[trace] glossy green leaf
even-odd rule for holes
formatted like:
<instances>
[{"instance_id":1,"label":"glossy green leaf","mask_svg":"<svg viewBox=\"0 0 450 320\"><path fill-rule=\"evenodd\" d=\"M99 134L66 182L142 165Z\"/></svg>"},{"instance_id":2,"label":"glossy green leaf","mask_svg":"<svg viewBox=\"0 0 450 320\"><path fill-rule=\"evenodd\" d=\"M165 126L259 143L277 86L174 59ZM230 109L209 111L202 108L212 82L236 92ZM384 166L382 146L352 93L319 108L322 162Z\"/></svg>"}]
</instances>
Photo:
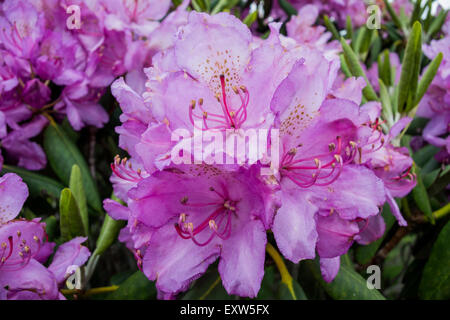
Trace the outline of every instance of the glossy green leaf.
<instances>
[{"instance_id":1,"label":"glossy green leaf","mask_svg":"<svg viewBox=\"0 0 450 320\"><path fill-rule=\"evenodd\" d=\"M350 41L353 37L353 29L351 17L348 14L346 17L346 39L350 39Z\"/></svg>"},{"instance_id":2,"label":"glossy green leaf","mask_svg":"<svg viewBox=\"0 0 450 320\"><path fill-rule=\"evenodd\" d=\"M415 104L419 104L419 103L431 84L438 70L443 58L443 54L439 53L428 66L427 69L421 79L418 86Z\"/></svg>"},{"instance_id":3,"label":"glossy green leaf","mask_svg":"<svg viewBox=\"0 0 450 320\"><path fill-rule=\"evenodd\" d=\"M398 28L403 29L403 26L400 19L393 8L392 7L388 0L383 0L384 3L387 10L393 21Z\"/></svg>"},{"instance_id":4,"label":"glossy green leaf","mask_svg":"<svg viewBox=\"0 0 450 320\"><path fill-rule=\"evenodd\" d=\"M389 94L387 89L383 81L384 80L379 79L380 95L380 97L382 105L382 111L384 119L386 119L390 124L394 122L393 110Z\"/></svg>"},{"instance_id":5,"label":"glossy green leaf","mask_svg":"<svg viewBox=\"0 0 450 320\"><path fill-rule=\"evenodd\" d=\"M86 235L89 234L89 221L87 203L82 181L81 171L78 165L73 165L70 178L69 186L72 193L76 201L82 221L84 229Z\"/></svg>"},{"instance_id":6,"label":"glossy green leaf","mask_svg":"<svg viewBox=\"0 0 450 320\"><path fill-rule=\"evenodd\" d=\"M298 12L297 11L289 2L290 1L284 0L278 0L278 2L280 6L289 16L296 15L297 15Z\"/></svg>"},{"instance_id":7,"label":"glossy green leaf","mask_svg":"<svg viewBox=\"0 0 450 320\"><path fill-rule=\"evenodd\" d=\"M331 283L326 283L323 279L320 270L318 260L313 261L304 261L307 263L316 279L331 297L336 300L385 300L385 298L378 290L374 289L372 290L367 287L367 283L365 279L355 271L344 263L341 262L340 269L335 279Z\"/></svg>"},{"instance_id":8,"label":"glossy green leaf","mask_svg":"<svg viewBox=\"0 0 450 320\"><path fill-rule=\"evenodd\" d=\"M140 271L136 271L136 272L123 282L122 282L117 290L109 294L106 298L106 300L147 300L156 298L156 290L154 282L148 280L146 276Z\"/></svg>"},{"instance_id":9,"label":"glossy green leaf","mask_svg":"<svg viewBox=\"0 0 450 320\"><path fill-rule=\"evenodd\" d=\"M46 224L46 232L50 241L51 241L56 238L56 234L58 227L58 222L55 216L50 216L46 218L42 221Z\"/></svg>"},{"instance_id":10,"label":"glossy green leaf","mask_svg":"<svg viewBox=\"0 0 450 320\"><path fill-rule=\"evenodd\" d=\"M69 185L72 168L74 164L78 165L80 169L84 188L88 204L97 211L101 211L101 202L99 194L86 162L76 145L71 141L56 123L51 123L44 132L44 148L50 164L52 168L59 178L67 185Z\"/></svg>"},{"instance_id":11,"label":"glossy green leaf","mask_svg":"<svg viewBox=\"0 0 450 320\"><path fill-rule=\"evenodd\" d=\"M407 108L408 98L416 94L414 90L417 88L418 73L417 72L418 64L420 60L417 60L418 56L421 55L421 48L422 44L421 42L422 30L420 22L415 22L406 47L406 48L402 63L402 70L400 78L399 86L398 102L397 104L399 112L404 112Z\"/></svg>"},{"instance_id":12,"label":"glossy green leaf","mask_svg":"<svg viewBox=\"0 0 450 320\"><path fill-rule=\"evenodd\" d=\"M415 3L412 15L411 14L410 25L412 26L416 21L420 19L421 7L421 1L423 0L416 0Z\"/></svg>"},{"instance_id":13,"label":"glossy green leaf","mask_svg":"<svg viewBox=\"0 0 450 320\"><path fill-rule=\"evenodd\" d=\"M391 80L391 66L390 59L389 50L385 49L382 54L378 56L378 66L379 78L383 81L386 86L390 86L392 85Z\"/></svg>"},{"instance_id":14,"label":"glossy green leaf","mask_svg":"<svg viewBox=\"0 0 450 320\"><path fill-rule=\"evenodd\" d=\"M75 199L72 194L71 190L68 187L62 190L61 194L59 207L60 211L60 227L61 235L64 241L68 241L75 237L80 236L85 236L83 225L77 204Z\"/></svg>"},{"instance_id":15,"label":"glossy green leaf","mask_svg":"<svg viewBox=\"0 0 450 320\"><path fill-rule=\"evenodd\" d=\"M2 174L9 173L15 173L19 175L27 185L29 189L30 195L34 197L42 197L49 196L55 199L59 199L62 189L65 187L57 181L40 174L33 172L20 168L8 165L3 165Z\"/></svg>"},{"instance_id":16,"label":"glossy green leaf","mask_svg":"<svg viewBox=\"0 0 450 320\"><path fill-rule=\"evenodd\" d=\"M363 93L367 100L379 100L373 88L368 79L361 66L358 58L351 48L346 42L345 39L341 39L341 43L343 50L345 59L349 68L349 69L353 76L362 77L365 79L367 86L363 89Z\"/></svg>"},{"instance_id":17,"label":"glossy green leaf","mask_svg":"<svg viewBox=\"0 0 450 320\"><path fill-rule=\"evenodd\" d=\"M308 300L306 295L303 289L297 281L293 280L292 283L293 288L295 295L296 300ZM290 291L288 287L285 283L280 283L279 295L279 299L282 300L294 300Z\"/></svg>"},{"instance_id":18,"label":"glossy green leaf","mask_svg":"<svg viewBox=\"0 0 450 320\"><path fill-rule=\"evenodd\" d=\"M448 247L450 242L450 221L448 221L440 233L432 248L430 256L425 266L422 277L419 289L419 295L422 299L445 300L450 300L450 251Z\"/></svg>"},{"instance_id":19,"label":"glossy green leaf","mask_svg":"<svg viewBox=\"0 0 450 320\"><path fill-rule=\"evenodd\" d=\"M258 16L258 12L256 11L253 12L248 14L244 20L243 19L243 23L247 25L249 27L257 20Z\"/></svg>"},{"instance_id":20,"label":"glossy green leaf","mask_svg":"<svg viewBox=\"0 0 450 320\"><path fill-rule=\"evenodd\" d=\"M415 202L417 206L427 217L433 224L434 222L434 218L432 214L432 210L429 197L427 191L423 182L421 172L419 167L415 166L414 170L416 174L417 184L415 188L413 189L412 194Z\"/></svg>"},{"instance_id":21,"label":"glossy green leaf","mask_svg":"<svg viewBox=\"0 0 450 320\"><path fill-rule=\"evenodd\" d=\"M105 215L102 227L98 238L96 244L96 248L94 254L100 255L113 244L116 240L118 236L120 230L125 226L126 222L124 221L120 221L112 219L109 215Z\"/></svg>"},{"instance_id":22,"label":"glossy green leaf","mask_svg":"<svg viewBox=\"0 0 450 320\"><path fill-rule=\"evenodd\" d=\"M217 268L211 267L203 276L194 282L190 290L183 296L182 300L228 300L233 299L233 296L228 295L222 284Z\"/></svg>"},{"instance_id":23,"label":"glossy green leaf","mask_svg":"<svg viewBox=\"0 0 450 320\"><path fill-rule=\"evenodd\" d=\"M339 39L341 38L338 31L333 23L332 23L327 15L324 15L323 20L324 18L324 23L328 30L332 33L333 37L333 39Z\"/></svg>"},{"instance_id":24,"label":"glossy green leaf","mask_svg":"<svg viewBox=\"0 0 450 320\"><path fill-rule=\"evenodd\" d=\"M430 19L431 23L427 33L428 33L429 38L431 38L440 31L442 27L446 20L448 14L448 10L442 10L437 16L431 20Z\"/></svg>"}]
</instances>

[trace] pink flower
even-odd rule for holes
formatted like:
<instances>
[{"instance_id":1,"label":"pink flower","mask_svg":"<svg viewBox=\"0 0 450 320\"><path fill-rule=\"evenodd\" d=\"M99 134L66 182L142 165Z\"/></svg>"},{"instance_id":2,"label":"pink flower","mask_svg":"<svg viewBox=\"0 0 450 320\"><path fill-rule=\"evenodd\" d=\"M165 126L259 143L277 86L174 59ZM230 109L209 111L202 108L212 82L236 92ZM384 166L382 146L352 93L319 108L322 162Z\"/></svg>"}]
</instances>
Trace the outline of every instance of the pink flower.
<instances>
[{"instance_id":1,"label":"pink flower","mask_svg":"<svg viewBox=\"0 0 450 320\"><path fill-rule=\"evenodd\" d=\"M50 266L46 268L43 264L53 252L55 244L50 242L46 242L45 223L41 223L39 218L29 221L17 217L28 195L28 188L16 174L5 174L0 180L0 299L17 300L40 299L65 299L59 292L59 287L69 275L65 273L69 265L81 266L86 262L90 254L88 249L80 245L88 238L75 238L59 247Z\"/></svg>"}]
</instances>

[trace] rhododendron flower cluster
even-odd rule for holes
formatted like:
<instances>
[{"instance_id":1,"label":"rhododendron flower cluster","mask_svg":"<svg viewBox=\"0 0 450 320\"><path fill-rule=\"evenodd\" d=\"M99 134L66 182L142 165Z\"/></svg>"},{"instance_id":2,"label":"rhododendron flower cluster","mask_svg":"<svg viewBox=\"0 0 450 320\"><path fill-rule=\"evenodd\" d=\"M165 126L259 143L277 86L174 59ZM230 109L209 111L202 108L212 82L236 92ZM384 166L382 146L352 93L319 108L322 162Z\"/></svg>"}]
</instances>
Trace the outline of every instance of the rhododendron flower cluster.
<instances>
[{"instance_id":1,"label":"rhododendron flower cluster","mask_svg":"<svg viewBox=\"0 0 450 320\"><path fill-rule=\"evenodd\" d=\"M219 271L224 286L229 294L251 297L257 296L264 272L266 232L272 229L278 246L285 257L294 262L320 256L322 273L326 281L331 281L338 273L340 256L346 253L353 241L369 244L385 232L379 208L388 200L400 225L407 225L392 197L408 193L416 184L412 175L403 174L413 165L410 157L390 144L391 135L386 137L379 128L380 105L371 103L359 108L362 87L358 79L349 79L340 86L341 95L334 89L340 61L336 54L326 57L320 44L310 46L301 41L297 46L280 36L276 24L271 26L271 35L267 40L255 42L246 26L229 14L221 13L213 16L191 12L187 24L179 28L174 46L154 56L154 66L146 70L148 78L145 91L141 94L121 79L113 84L113 93L124 111L123 124L118 128L121 144L131 155L131 160L117 158L112 166L114 191L128 206L122 205L112 200L105 200L105 209L113 218L129 221L119 236L135 254L139 266L149 279L155 280L161 297L168 298L188 288L193 279L200 277L211 263L219 257ZM262 175L263 161L240 165L204 162L185 146L195 140L194 130L213 131L227 143L246 128L257 129L273 128L278 130L280 142L280 167L269 176ZM178 165L171 160L174 149L193 161ZM182 142L173 141L172 133L181 128L189 133ZM230 153L219 147L215 155L230 157Z\"/></svg>"},{"instance_id":2,"label":"rhododendron flower cluster","mask_svg":"<svg viewBox=\"0 0 450 320\"><path fill-rule=\"evenodd\" d=\"M252 313L252 299L379 299L450 299L449 251L450 225L449 185L450 179L450 14L445 1L381 0L0 0L0 300L232 299L248 301L238 310ZM223 311L191 305L163 310L168 315L196 315Z\"/></svg>"},{"instance_id":3,"label":"rhododendron flower cluster","mask_svg":"<svg viewBox=\"0 0 450 320\"><path fill-rule=\"evenodd\" d=\"M130 71L141 72L142 67L148 66L154 53L170 44L170 34L183 19L183 12L187 5L187 1L168 17L162 25L159 21L168 12L171 1L83 1L49 0L27 1L8 0L0 3L0 91L2 102L0 109L0 136L2 147L10 157L16 160L19 166L32 170L44 169L46 162L45 155L41 147L30 139L38 135L47 124L49 115L60 117L65 115L74 129L79 130L87 125L102 127L108 120L108 114L99 103L101 97L114 78ZM77 7L82 17L70 15L72 6Z\"/></svg>"},{"instance_id":4,"label":"rhododendron flower cluster","mask_svg":"<svg viewBox=\"0 0 450 320\"><path fill-rule=\"evenodd\" d=\"M28 195L27 187L20 177L14 174L6 174L0 178L0 292L0 299L16 300L41 299L65 299L59 290L73 268L83 265L87 260L90 254L89 250L81 245L87 238L78 237L59 246L49 266L43 266L53 252L56 244L46 240L45 224L38 218L31 220L27 220L17 217Z\"/></svg>"}]
</instances>

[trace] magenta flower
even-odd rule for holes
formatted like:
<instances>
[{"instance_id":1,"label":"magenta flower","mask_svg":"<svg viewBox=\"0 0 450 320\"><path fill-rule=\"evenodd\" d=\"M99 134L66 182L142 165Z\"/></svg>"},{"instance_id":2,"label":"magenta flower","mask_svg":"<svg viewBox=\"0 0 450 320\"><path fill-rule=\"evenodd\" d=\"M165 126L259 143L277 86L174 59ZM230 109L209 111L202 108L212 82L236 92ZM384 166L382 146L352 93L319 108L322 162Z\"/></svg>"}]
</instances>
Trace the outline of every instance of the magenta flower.
<instances>
[{"instance_id":1,"label":"magenta flower","mask_svg":"<svg viewBox=\"0 0 450 320\"><path fill-rule=\"evenodd\" d=\"M389 176L379 175L392 185L386 186L375 173L375 169L361 162L362 152L367 149L373 150L372 146L381 140L379 131L370 126L373 112L370 106L359 108L361 100L361 91L364 86L359 79L348 79L339 90L335 89L336 69L320 53L312 51L310 55L304 55L305 63L297 63L277 90L271 104L272 109L277 115L275 124L280 128L281 152L280 176L281 194L281 206L274 220L273 230L278 246L285 257L296 263L301 260L314 258L316 250L321 260L322 273L326 281L331 281L336 275L339 269L339 257L347 252L354 240L364 244L375 240L383 234L384 226L379 209L385 202L389 188L394 189L399 174L411 166L411 159L404 155L406 161L404 166L399 164ZM399 212L394 212L402 225L404 221ZM414 184L408 184L406 194L410 191ZM341 95L348 99L335 99ZM393 198L389 195L388 200Z\"/></svg>"},{"instance_id":2,"label":"magenta flower","mask_svg":"<svg viewBox=\"0 0 450 320\"><path fill-rule=\"evenodd\" d=\"M176 294L187 289L191 282L202 275L210 264L220 257L219 270L225 288L229 294L237 294L241 296L255 297L258 292L264 272L264 263L266 239L266 230L270 228L276 204L270 188L258 179L255 175L258 171L256 167L234 173L221 172L219 168L202 165L196 165L162 171L140 181L137 186L129 191L129 210L109 202L105 202L105 208L116 218L134 217L138 222L144 225L148 236L144 252L141 245L136 252L143 270L149 279L156 280L156 285L161 294Z\"/></svg>"},{"instance_id":3,"label":"magenta flower","mask_svg":"<svg viewBox=\"0 0 450 320\"><path fill-rule=\"evenodd\" d=\"M5 174L0 180L0 299L17 300L42 299L65 299L59 292L59 287L69 275L65 273L70 266L81 266L86 262L90 254L89 249L80 245L88 238L75 238L59 247L50 266L46 268L43 264L53 252L55 244L46 241L45 224L40 222L40 218L29 221L17 217L28 195L28 188L16 174Z\"/></svg>"},{"instance_id":4,"label":"magenta flower","mask_svg":"<svg viewBox=\"0 0 450 320\"><path fill-rule=\"evenodd\" d=\"M301 58L286 53L278 37L277 25L272 25L272 34L265 42L255 43L249 29L240 21L231 15L223 13L211 16L193 11L189 16L189 23L179 28L178 35L172 48L162 52L154 57L154 66L146 71L149 79L144 97L151 106L152 115L157 122L151 124L142 135L140 142L133 149L142 160L146 170L150 172L157 167L164 166L163 160L177 144L169 141L171 133L178 129L186 129L192 136L194 129L216 131L224 133L227 129L238 130L270 128L273 120L273 115L269 107L274 91L296 60ZM161 146L161 152L151 155L149 145ZM142 126L134 121L135 129L140 131ZM226 136L225 140L232 139L234 135ZM166 146L162 145L161 140L166 141ZM188 139L182 143L191 143Z\"/></svg>"},{"instance_id":5,"label":"magenta flower","mask_svg":"<svg viewBox=\"0 0 450 320\"><path fill-rule=\"evenodd\" d=\"M420 103L417 115L423 117L431 119L423 131L423 138L431 144L442 148L446 154L445 158L449 159L450 149L450 138L449 134L450 130L450 48L450 33L440 40L432 40L430 46L424 45L424 52L429 59L434 59L440 51L443 55L443 59L439 68L438 72L429 88Z\"/></svg>"},{"instance_id":6,"label":"magenta flower","mask_svg":"<svg viewBox=\"0 0 450 320\"><path fill-rule=\"evenodd\" d=\"M296 16L292 16L290 21L286 24L287 34L290 38L294 39L298 45L305 45L327 53L328 56L337 55L341 50L339 42L335 40L330 42L329 41L333 35L329 32L326 32L326 28L323 26L316 26L314 25L319 15L319 7L312 5L306 5L301 8Z\"/></svg>"}]
</instances>

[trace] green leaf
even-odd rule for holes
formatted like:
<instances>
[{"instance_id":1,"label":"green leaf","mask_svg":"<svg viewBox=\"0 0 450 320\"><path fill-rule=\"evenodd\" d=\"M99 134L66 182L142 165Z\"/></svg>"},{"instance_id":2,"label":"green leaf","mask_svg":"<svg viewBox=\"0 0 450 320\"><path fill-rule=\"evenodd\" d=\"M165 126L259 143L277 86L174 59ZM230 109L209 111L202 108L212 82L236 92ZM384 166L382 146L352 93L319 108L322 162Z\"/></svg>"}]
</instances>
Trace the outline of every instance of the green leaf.
<instances>
[{"instance_id":1,"label":"green leaf","mask_svg":"<svg viewBox=\"0 0 450 320\"><path fill-rule=\"evenodd\" d=\"M432 145L426 145L426 146L422 148L412 155L414 161L419 167L423 167L427 162L430 159L439 152L439 148Z\"/></svg>"},{"instance_id":2,"label":"green leaf","mask_svg":"<svg viewBox=\"0 0 450 320\"><path fill-rule=\"evenodd\" d=\"M120 230L125 226L126 222L124 221L120 221L112 219L109 215L105 215L104 221L98 238L96 243L96 247L95 251L93 255L100 255L110 247L114 242L117 238Z\"/></svg>"},{"instance_id":3,"label":"green leaf","mask_svg":"<svg viewBox=\"0 0 450 320\"><path fill-rule=\"evenodd\" d=\"M154 282L149 281L145 275L141 271L136 271L136 272L123 282L122 282L117 290L109 294L106 298L106 300L147 300L156 298L156 290Z\"/></svg>"},{"instance_id":4,"label":"green leaf","mask_svg":"<svg viewBox=\"0 0 450 320\"><path fill-rule=\"evenodd\" d=\"M209 268L208 270L202 277L195 281L190 290L183 296L182 300L226 300L233 299L233 296L228 295L222 284L217 268L213 266L214 267Z\"/></svg>"},{"instance_id":5,"label":"green leaf","mask_svg":"<svg viewBox=\"0 0 450 320\"><path fill-rule=\"evenodd\" d=\"M256 11L253 12L248 14L244 20L243 19L243 23L247 25L250 28L253 23L255 22L258 17L258 12Z\"/></svg>"},{"instance_id":6,"label":"green leaf","mask_svg":"<svg viewBox=\"0 0 450 320\"><path fill-rule=\"evenodd\" d=\"M420 19L421 7L421 1L423 0L416 0L415 3L414 9L412 15L411 14L410 25L412 26L415 22L416 21Z\"/></svg>"},{"instance_id":7,"label":"green leaf","mask_svg":"<svg viewBox=\"0 0 450 320\"><path fill-rule=\"evenodd\" d=\"M52 122L47 128L44 133L44 148L48 158L48 160L52 168L59 178L67 185L69 185L72 166L75 164L79 166L81 173L84 188L88 204L95 210L100 212L102 209L100 197L94 181L93 180L86 162L79 150L56 123Z\"/></svg>"},{"instance_id":8,"label":"green leaf","mask_svg":"<svg viewBox=\"0 0 450 320\"><path fill-rule=\"evenodd\" d=\"M87 236L89 233L89 222L88 211L85 193L83 187L81 172L79 166L75 164L72 168L69 185L69 187L76 201L82 221L85 233Z\"/></svg>"},{"instance_id":9,"label":"green leaf","mask_svg":"<svg viewBox=\"0 0 450 320\"><path fill-rule=\"evenodd\" d=\"M332 23L327 15L324 15L323 20L324 18L324 23L328 30L332 33L333 37L333 39L339 39L341 38L338 31L333 23Z\"/></svg>"},{"instance_id":10,"label":"green leaf","mask_svg":"<svg viewBox=\"0 0 450 320\"><path fill-rule=\"evenodd\" d=\"M77 206L76 201L72 194L71 190L68 188L62 189L60 200L60 227L61 235L64 241L68 241L78 236L85 236L84 230L79 210Z\"/></svg>"},{"instance_id":11,"label":"green leaf","mask_svg":"<svg viewBox=\"0 0 450 320\"><path fill-rule=\"evenodd\" d=\"M383 54L378 56L378 66L379 78L383 81L386 86L390 86L392 85L391 80L392 76L391 75L391 67L389 51L388 49L384 50Z\"/></svg>"},{"instance_id":12,"label":"green leaf","mask_svg":"<svg viewBox=\"0 0 450 320\"><path fill-rule=\"evenodd\" d=\"M15 173L20 176L27 185L31 196L39 198L40 197L49 196L55 199L59 199L62 190L64 186L58 182L52 179L37 173L32 172L24 169L8 165L3 165L2 174L9 173Z\"/></svg>"},{"instance_id":13,"label":"green leaf","mask_svg":"<svg viewBox=\"0 0 450 320\"><path fill-rule=\"evenodd\" d=\"M285 283L280 283L279 295L279 299L282 300L294 300L290 291L288 287ZM303 289L297 281L293 280L292 283L294 291L296 298L296 300L308 300L306 295Z\"/></svg>"},{"instance_id":14,"label":"green leaf","mask_svg":"<svg viewBox=\"0 0 450 320\"><path fill-rule=\"evenodd\" d=\"M288 16L297 15L298 12L297 11L287 0L278 0L278 2L280 6L288 15Z\"/></svg>"},{"instance_id":15,"label":"green leaf","mask_svg":"<svg viewBox=\"0 0 450 320\"><path fill-rule=\"evenodd\" d=\"M421 48L422 44L421 42L422 30L420 22L415 22L407 44L404 57L402 63L402 70L400 78L398 101L397 105L399 112L407 112L407 108L408 98L415 95L415 89L417 88L418 74L417 70L419 62L418 58L421 54Z\"/></svg>"},{"instance_id":16,"label":"green leaf","mask_svg":"<svg viewBox=\"0 0 450 320\"><path fill-rule=\"evenodd\" d=\"M195 10L201 12L209 12L210 10L210 1L208 0L192 0L191 3Z\"/></svg>"},{"instance_id":17,"label":"green leaf","mask_svg":"<svg viewBox=\"0 0 450 320\"><path fill-rule=\"evenodd\" d=\"M428 66L427 69L424 74L420 81L418 86L415 104L418 105L424 95L428 89L429 86L432 82L438 70L443 58L443 54L439 53Z\"/></svg>"},{"instance_id":18,"label":"green leaf","mask_svg":"<svg viewBox=\"0 0 450 320\"><path fill-rule=\"evenodd\" d=\"M340 54L341 69L347 78L353 77L349 69L345 60L345 58L343 54Z\"/></svg>"},{"instance_id":19,"label":"green leaf","mask_svg":"<svg viewBox=\"0 0 450 320\"><path fill-rule=\"evenodd\" d=\"M359 60L356 55L351 48L342 37L341 43L343 50L345 59L349 68L349 69L353 76L362 77L365 79L367 86L363 89L363 93L367 100L371 101L372 100L379 100L374 90L362 68L360 64Z\"/></svg>"},{"instance_id":20,"label":"green leaf","mask_svg":"<svg viewBox=\"0 0 450 320\"><path fill-rule=\"evenodd\" d=\"M322 279L318 261L305 260L316 279L331 297L336 300L385 300L385 298L378 290L374 289L372 290L367 287L367 283L365 279L355 271L344 263L341 262L340 269L335 279L331 283L327 283Z\"/></svg>"},{"instance_id":21,"label":"green leaf","mask_svg":"<svg viewBox=\"0 0 450 320\"><path fill-rule=\"evenodd\" d=\"M382 108L383 118L387 120L389 124L393 123L394 119L393 113L393 109L391 103L390 97L387 89L383 81L384 80L379 79L380 95L381 102L382 104Z\"/></svg>"},{"instance_id":22,"label":"green leaf","mask_svg":"<svg viewBox=\"0 0 450 320\"><path fill-rule=\"evenodd\" d=\"M423 182L421 172L419 168L420 167L415 166L414 169L416 176L417 184L415 188L413 189L412 194L414 199L417 206L427 217L431 222L432 224L436 223L433 215L429 197L427 191Z\"/></svg>"},{"instance_id":23,"label":"green leaf","mask_svg":"<svg viewBox=\"0 0 450 320\"><path fill-rule=\"evenodd\" d=\"M346 17L346 39L350 39L350 41L353 37L353 29L351 17L348 14Z\"/></svg>"},{"instance_id":24,"label":"green leaf","mask_svg":"<svg viewBox=\"0 0 450 320\"><path fill-rule=\"evenodd\" d=\"M403 30L404 28L399 17L397 15L395 11L392 7L388 0L383 0L387 10L392 19L394 23L398 28Z\"/></svg>"},{"instance_id":25,"label":"green leaf","mask_svg":"<svg viewBox=\"0 0 450 320\"><path fill-rule=\"evenodd\" d=\"M56 218L52 215L44 219L43 221L46 225L46 232L50 241L51 241L54 239L55 239L58 226L58 222Z\"/></svg>"},{"instance_id":26,"label":"green leaf","mask_svg":"<svg viewBox=\"0 0 450 320\"><path fill-rule=\"evenodd\" d=\"M440 233L432 248L430 256L425 266L419 288L419 295L422 299L431 300L446 300L450 299L450 251L448 247L450 240L450 221L448 221Z\"/></svg>"},{"instance_id":27,"label":"green leaf","mask_svg":"<svg viewBox=\"0 0 450 320\"><path fill-rule=\"evenodd\" d=\"M439 12L438 16L431 20L432 21L427 33L428 33L428 37L431 38L440 31L442 27L445 22L449 11L447 10L441 10L443 11Z\"/></svg>"}]
</instances>

